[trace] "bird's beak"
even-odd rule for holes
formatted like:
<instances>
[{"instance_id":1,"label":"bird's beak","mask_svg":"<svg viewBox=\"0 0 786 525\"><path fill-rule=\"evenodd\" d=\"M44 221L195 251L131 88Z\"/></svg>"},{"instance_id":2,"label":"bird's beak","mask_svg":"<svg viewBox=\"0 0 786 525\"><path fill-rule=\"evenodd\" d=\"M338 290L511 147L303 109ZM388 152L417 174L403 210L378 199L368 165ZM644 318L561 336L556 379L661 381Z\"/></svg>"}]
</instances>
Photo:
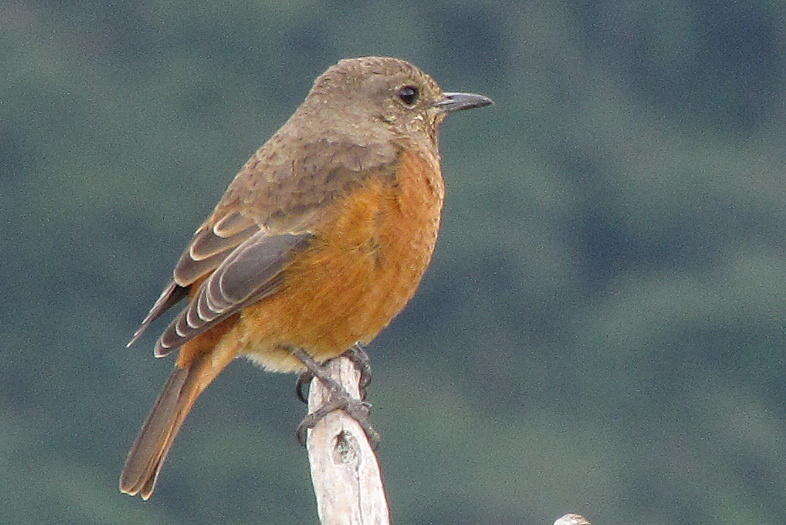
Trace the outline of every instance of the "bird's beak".
<instances>
[{"instance_id":1,"label":"bird's beak","mask_svg":"<svg viewBox=\"0 0 786 525\"><path fill-rule=\"evenodd\" d=\"M443 98L432 105L439 111L446 113L450 113L461 110L484 107L494 103L491 99L482 95L469 93L443 93Z\"/></svg>"}]
</instances>

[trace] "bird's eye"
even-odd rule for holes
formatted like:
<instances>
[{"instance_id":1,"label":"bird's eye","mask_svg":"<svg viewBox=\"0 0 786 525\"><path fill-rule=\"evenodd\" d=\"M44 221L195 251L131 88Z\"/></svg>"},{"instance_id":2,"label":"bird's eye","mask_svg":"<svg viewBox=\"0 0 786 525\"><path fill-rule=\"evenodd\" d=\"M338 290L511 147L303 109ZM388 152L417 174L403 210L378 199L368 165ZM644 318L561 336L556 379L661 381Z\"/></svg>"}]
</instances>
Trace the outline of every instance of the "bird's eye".
<instances>
[{"instance_id":1,"label":"bird's eye","mask_svg":"<svg viewBox=\"0 0 786 525\"><path fill-rule=\"evenodd\" d=\"M419 91L416 87L412 86L404 86L398 90L397 94L399 98L402 102L408 106L412 106L417 102L419 95Z\"/></svg>"}]
</instances>

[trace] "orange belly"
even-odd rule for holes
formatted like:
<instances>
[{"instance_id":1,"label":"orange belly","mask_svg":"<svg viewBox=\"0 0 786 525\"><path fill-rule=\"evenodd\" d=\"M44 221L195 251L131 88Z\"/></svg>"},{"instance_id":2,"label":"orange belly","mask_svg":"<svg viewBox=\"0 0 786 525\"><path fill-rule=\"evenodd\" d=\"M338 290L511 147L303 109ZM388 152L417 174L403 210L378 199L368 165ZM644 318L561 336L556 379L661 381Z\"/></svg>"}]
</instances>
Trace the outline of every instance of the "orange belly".
<instances>
[{"instance_id":1,"label":"orange belly","mask_svg":"<svg viewBox=\"0 0 786 525\"><path fill-rule=\"evenodd\" d=\"M282 287L272 296L244 309L230 335L238 338L237 353L246 355L270 370L293 371L302 369L301 363L292 357L287 348L303 348L319 361L336 357L357 342L369 342L401 311L414 294L429 263L436 241L444 191L438 165L414 155L402 158L396 177L375 177L334 205L330 219L319 228L313 245L296 259L285 272Z\"/></svg>"}]
</instances>

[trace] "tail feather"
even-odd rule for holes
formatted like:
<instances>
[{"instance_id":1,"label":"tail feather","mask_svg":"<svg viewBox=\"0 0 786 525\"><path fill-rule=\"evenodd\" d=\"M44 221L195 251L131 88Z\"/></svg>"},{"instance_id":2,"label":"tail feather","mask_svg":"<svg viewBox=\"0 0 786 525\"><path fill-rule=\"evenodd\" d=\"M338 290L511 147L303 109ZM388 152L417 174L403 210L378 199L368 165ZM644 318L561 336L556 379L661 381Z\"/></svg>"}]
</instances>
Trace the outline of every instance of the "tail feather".
<instances>
[{"instance_id":1,"label":"tail feather","mask_svg":"<svg viewBox=\"0 0 786 525\"><path fill-rule=\"evenodd\" d=\"M197 398L222 369L212 370L206 362L208 360L199 360L184 368L176 367L160 394L130 450L120 478L120 491L132 495L139 495L145 500L149 499L153 492L161 468L181 426Z\"/></svg>"}]
</instances>

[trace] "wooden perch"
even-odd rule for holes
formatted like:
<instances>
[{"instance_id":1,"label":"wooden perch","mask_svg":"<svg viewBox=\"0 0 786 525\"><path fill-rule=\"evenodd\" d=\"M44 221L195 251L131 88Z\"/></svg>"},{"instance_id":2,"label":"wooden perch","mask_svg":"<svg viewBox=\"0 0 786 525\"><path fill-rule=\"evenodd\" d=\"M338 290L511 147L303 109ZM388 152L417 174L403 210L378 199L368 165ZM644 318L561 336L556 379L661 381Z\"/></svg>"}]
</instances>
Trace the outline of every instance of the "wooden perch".
<instances>
[{"instance_id":1,"label":"wooden perch","mask_svg":"<svg viewBox=\"0 0 786 525\"><path fill-rule=\"evenodd\" d=\"M319 520L324 525L389 524L389 512L379 466L376 457L362 428L342 410L336 410L326 416L308 431L307 445L312 481L316 495ZM359 398L358 387L360 376L352 362L345 356L327 362L325 368L329 375L353 397ZM309 391L309 412L314 412L329 399L330 391L316 377L311 383Z\"/></svg>"},{"instance_id":2,"label":"wooden perch","mask_svg":"<svg viewBox=\"0 0 786 525\"><path fill-rule=\"evenodd\" d=\"M588 519L582 515L574 514L567 514L555 521L554 525L591 525Z\"/></svg>"}]
</instances>

